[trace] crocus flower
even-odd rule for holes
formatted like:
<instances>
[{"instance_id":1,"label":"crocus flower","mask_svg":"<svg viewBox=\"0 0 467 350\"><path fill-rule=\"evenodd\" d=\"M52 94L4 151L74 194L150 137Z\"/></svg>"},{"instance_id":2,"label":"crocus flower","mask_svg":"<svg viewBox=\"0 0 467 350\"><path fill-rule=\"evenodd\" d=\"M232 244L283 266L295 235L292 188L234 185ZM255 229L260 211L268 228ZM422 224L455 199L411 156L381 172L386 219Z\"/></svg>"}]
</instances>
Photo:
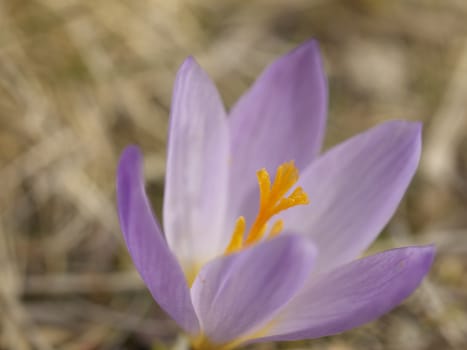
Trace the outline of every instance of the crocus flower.
<instances>
[{"instance_id":1,"label":"crocus flower","mask_svg":"<svg viewBox=\"0 0 467 350\"><path fill-rule=\"evenodd\" d=\"M366 323L389 311L414 291L430 268L434 255L433 246L418 246L395 249L363 258L359 258L391 218L417 167L421 148L421 124L416 122L392 121L381 124L319 154L323 138L327 111L327 86L317 43L312 40L272 63L227 114L215 86L193 58L188 58L178 72L174 88L169 135L166 180L163 212L164 232L152 212L145 191L141 156L137 147L130 146L123 152L118 169L117 190L120 221L126 244L136 267L155 300L189 335L194 349L229 349L252 342L306 339L332 335Z\"/></svg>"}]
</instances>

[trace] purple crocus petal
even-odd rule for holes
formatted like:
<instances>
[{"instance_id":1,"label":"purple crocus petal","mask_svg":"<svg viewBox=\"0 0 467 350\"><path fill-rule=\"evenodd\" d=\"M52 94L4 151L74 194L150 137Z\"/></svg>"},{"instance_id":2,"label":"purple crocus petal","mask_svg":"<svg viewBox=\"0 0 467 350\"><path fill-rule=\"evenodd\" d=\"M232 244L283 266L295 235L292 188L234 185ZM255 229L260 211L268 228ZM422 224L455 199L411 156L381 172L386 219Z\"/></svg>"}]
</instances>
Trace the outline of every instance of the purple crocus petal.
<instances>
[{"instance_id":1,"label":"purple crocus petal","mask_svg":"<svg viewBox=\"0 0 467 350\"><path fill-rule=\"evenodd\" d=\"M265 321L294 295L303 285L309 275L316 254L314 247L304 236L285 234L279 237L244 250L238 253L217 259L209 263L202 269L194 283L191 292L194 306L204 332L210 341L219 344L233 340L257 325Z\"/></svg>"},{"instance_id":2,"label":"purple crocus petal","mask_svg":"<svg viewBox=\"0 0 467 350\"><path fill-rule=\"evenodd\" d=\"M186 331L193 334L199 332L199 324L191 302L190 293L181 268L169 249L163 237L158 223L152 213L148 199L145 192L142 170L142 162L140 153L137 147L131 146L126 148L121 157L117 174L117 194L119 218L125 241L136 268L158 304Z\"/></svg>"},{"instance_id":3,"label":"purple crocus petal","mask_svg":"<svg viewBox=\"0 0 467 350\"><path fill-rule=\"evenodd\" d=\"M273 173L280 164L294 159L297 168L302 169L313 160L321 148L324 132L327 110L327 83L323 68L317 41L310 41L277 60L266 69L247 93L239 100L230 113L229 122L231 141L231 211L230 224L240 214L246 216L248 222L256 212L258 200L252 199L251 192L256 190L256 172L263 167Z\"/></svg>"},{"instance_id":4,"label":"purple crocus petal","mask_svg":"<svg viewBox=\"0 0 467 350\"><path fill-rule=\"evenodd\" d=\"M178 72L174 88L169 135L166 179L163 216L164 214L164 229L169 245L181 262L185 270L198 266L219 254L227 243L222 234L229 234L225 228L224 223L227 199L228 181L228 149L229 145L226 114L218 92L210 79L193 58L188 58Z\"/></svg>"},{"instance_id":5,"label":"purple crocus petal","mask_svg":"<svg viewBox=\"0 0 467 350\"><path fill-rule=\"evenodd\" d=\"M313 275L304 287L270 323L270 327L265 328L268 335L249 342L293 340L322 337L342 332L361 325L377 318L392 309L407 297L415 290L429 270L434 257L434 248L430 246L418 246L391 250L352 262L331 272L320 275Z\"/></svg>"},{"instance_id":6,"label":"purple crocus petal","mask_svg":"<svg viewBox=\"0 0 467 350\"><path fill-rule=\"evenodd\" d=\"M419 162L421 146L421 123L393 121L380 125L337 146L311 164L303 173L299 182L308 194L311 201L310 205L294 208L284 213L283 218L287 228L296 232L307 232L320 250L315 272L328 270L357 258L368 247L391 218L408 186Z\"/></svg>"}]
</instances>

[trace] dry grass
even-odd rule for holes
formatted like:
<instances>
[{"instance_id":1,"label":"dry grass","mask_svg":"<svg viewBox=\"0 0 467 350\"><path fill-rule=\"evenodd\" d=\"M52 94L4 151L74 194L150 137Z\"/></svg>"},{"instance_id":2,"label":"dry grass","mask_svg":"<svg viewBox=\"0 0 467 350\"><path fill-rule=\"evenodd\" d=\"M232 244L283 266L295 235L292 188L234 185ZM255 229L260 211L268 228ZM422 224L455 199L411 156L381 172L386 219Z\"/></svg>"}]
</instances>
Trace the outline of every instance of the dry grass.
<instances>
[{"instance_id":1,"label":"dry grass","mask_svg":"<svg viewBox=\"0 0 467 350\"><path fill-rule=\"evenodd\" d=\"M467 349L467 3L461 0L430 1L426 0L385 1L255 0L249 2L204 0L119 0L7 0L0 2L0 178L3 186L0 195L0 349L9 349L155 349L173 345L178 328L158 310L136 273L123 245L116 217L114 193L114 172L118 154L127 143L139 143L145 152L148 183L155 207L159 211L163 185L166 132L172 82L178 65L188 54L194 54L218 84L227 105L231 105L265 65L275 57L308 38L320 39L332 90L327 147L384 119L399 118L425 121L423 164L395 218L375 246L374 250L407 244L435 242L439 253L430 277L415 295L395 311L369 325L341 335L311 342L257 345L255 349L304 348L335 350L366 349Z\"/></svg>"}]
</instances>

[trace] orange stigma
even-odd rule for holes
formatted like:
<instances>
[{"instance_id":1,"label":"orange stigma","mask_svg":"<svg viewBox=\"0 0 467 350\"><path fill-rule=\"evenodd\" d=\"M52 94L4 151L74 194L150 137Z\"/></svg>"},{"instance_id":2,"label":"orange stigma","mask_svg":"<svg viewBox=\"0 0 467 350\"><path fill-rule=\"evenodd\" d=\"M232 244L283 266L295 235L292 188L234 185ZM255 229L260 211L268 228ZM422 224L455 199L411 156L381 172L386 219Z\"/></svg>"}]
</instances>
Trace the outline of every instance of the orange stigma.
<instances>
[{"instance_id":1,"label":"orange stigma","mask_svg":"<svg viewBox=\"0 0 467 350\"><path fill-rule=\"evenodd\" d=\"M270 175L265 168L258 171L257 174L260 196L259 210L256 218L246 236L244 235L246 226L245 218L241 216L237 219L233 233L230 242L225 251L225 254L234 253L261 240L267 230L268 223L271 218L281 212L295 206L308 204L309 200L307 195L300 186L295 188L290 195L286 197L286 195L298 181L299 176L299 172L292 160L279 166L277 169L274 181L271 185ZM273 224L267 238L272 238L278 235L282 230L284 225L282 220L278 220Z\"/></svg>"}]
</instances>

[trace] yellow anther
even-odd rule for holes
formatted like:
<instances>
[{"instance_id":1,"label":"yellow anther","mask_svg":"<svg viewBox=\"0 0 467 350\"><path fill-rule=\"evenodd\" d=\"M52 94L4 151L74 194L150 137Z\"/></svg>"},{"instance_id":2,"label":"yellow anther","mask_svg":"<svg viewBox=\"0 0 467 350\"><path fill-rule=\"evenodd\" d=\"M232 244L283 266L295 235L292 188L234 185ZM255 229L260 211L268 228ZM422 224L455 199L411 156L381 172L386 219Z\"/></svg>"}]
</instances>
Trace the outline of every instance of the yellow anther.
<instances>
[{"instance_id":1,"label":"yellow anther","mask_svg":"<svg viewBox=\"0 0 467 350\"><path fill-rule=\"evenodd\" d=\"M258 184L259 184L260 196L260 208L264 206L269 197L270 193L271 184L269 175L266 169L262 169L257 172Z\"/></svg>"},{"instance_id":2,"label":"yellow anther","mask_svg":"<svg viewBox=\"0 0 467 350\"><path fill-rule=\"evenodd\" d=\"M283 220L279 219L273 225L269 233L268 237L269 239L272 238L276 237L283 229L284 224Z\"/></svg>"},{"instance_id":3,"label":"yellow anther","mask_svg":"<svg viewBox=\"0 0 467 350\"><path fill-rule=\"evenodd\" d=\"M297 182L299 177L299 172L292 160L279 166L277 169L274 181L271 185L270 176L266 169L260 169L257 173L257 178L259 187L260 195L259 211L255 220L251 226L248 234L244 237L246 224L245 220L242 216L237 220L231 240L225 252L227 254L238 251L244 247L255 243L262 239L267 228L267 223L272 217L281 212L294 206L308 204L309 202L308 197L301 187L294 189L290 195L286 197L286 195ZM273 226L268 237L274 237L282 231L283 227L283 222L279 219Z\"/></svg>"},{"instance_id":4,"label":"yellow anther","mask_svg":"<svg viewBox=\"0 0 467 350\"><path fill-rule=\"evenodd\" d=\"M225 252L226 254L233 253L241 249L243 245L243 238L245 230L246 224L244 216L240 216L237 220L236 222L234 231L232 235L231 240Z\"/></svg>"}]
</instances>

